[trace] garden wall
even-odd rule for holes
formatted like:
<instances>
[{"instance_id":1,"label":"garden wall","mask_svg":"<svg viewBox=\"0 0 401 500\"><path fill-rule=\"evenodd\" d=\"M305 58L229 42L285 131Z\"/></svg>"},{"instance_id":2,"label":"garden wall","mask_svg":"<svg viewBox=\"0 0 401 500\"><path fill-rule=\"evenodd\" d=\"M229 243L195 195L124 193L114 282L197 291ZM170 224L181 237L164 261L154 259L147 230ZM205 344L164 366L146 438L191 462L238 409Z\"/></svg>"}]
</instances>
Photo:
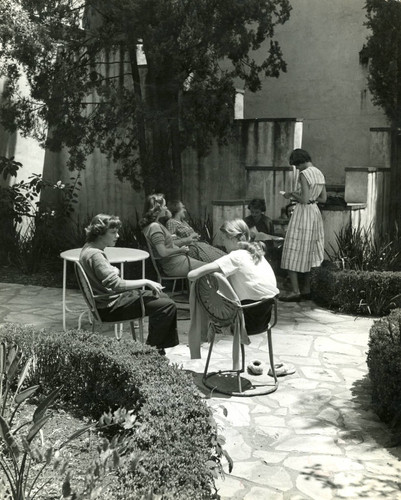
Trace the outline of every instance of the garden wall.
<instances>
[{"instance_id":1,"label":"garden wall","mask_svg":"<svg viewBox=\"0 0 401 500\"><path fill-rule=\"evenodd\" d=\"M182 154L183 174L183 192L186 198L185 203L191 213L202 215L205 211L212 212L212 204L218 200L234 200L258 197L266 198L268 207L267 212L274 217L279 216L285 201L278 192L288 181L291 170L288 164L288 158L293 148L301 147L302 139L302 121L295 119L257 119L253 120L236 120L234 124L234 135L227 145L221 145L215 144L207 157L200 159L194 150L187 150Z\"/></svg>"}]
</instances>

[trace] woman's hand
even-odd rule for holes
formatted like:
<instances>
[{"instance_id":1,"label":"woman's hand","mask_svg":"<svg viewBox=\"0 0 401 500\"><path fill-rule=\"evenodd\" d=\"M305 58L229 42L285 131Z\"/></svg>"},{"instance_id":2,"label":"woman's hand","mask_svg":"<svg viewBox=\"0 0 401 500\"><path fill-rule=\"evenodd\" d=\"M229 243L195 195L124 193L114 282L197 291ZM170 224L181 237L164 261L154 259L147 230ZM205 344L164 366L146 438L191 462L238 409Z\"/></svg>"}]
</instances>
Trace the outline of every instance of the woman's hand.
<instances>
[{"instance_id":1,"label":"woman's hand","mask_svg":"<svg viewBox=\"0 0 401 500\"><path fill-rule=\"evenodd\" d=\"M292 193L290 192L286 192L283 194L284 198L289 199L292 197Z\"/></svg>"},{"instance_id":2,"label":"woman's hand","mask_svg":"<svg viewBox=\"0 0 401 500\"><path fill-rule=\"evenodd\" d=\"M190 244L194 242L194 241L198 241L200 239L200 235L196 233L192 233L191 235L184 239L186 244Z\"/></svg>"},{"instance_id":3,"label":"woman's hand","mask_svg":"<svg viewBox=\"0 0 401 500\"><path fill-rule=\"evenodd\" d=\"M186 244L185 246L180 247L180 253L182 253L187 254L189 252L189 248Z\"/></svg>"},{"instance_id":4,"label":"woman's hand","mask_svg":"<svg viewBox=\"0 0 401 500\"><path fill-rule=\"evenodd\" d=\"M164 287L159 283L148 279L146 279L146 286L150 288L152 291L154 296L158 298L160 295Z\"/></svg>"}]
</instances>

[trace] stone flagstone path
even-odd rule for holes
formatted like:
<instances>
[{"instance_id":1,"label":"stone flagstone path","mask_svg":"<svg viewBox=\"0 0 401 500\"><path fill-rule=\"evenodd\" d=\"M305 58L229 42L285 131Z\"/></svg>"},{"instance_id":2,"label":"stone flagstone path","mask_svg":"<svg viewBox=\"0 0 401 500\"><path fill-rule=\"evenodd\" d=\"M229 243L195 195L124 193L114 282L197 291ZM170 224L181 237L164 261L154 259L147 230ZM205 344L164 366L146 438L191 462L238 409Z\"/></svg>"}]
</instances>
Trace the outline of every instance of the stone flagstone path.
<instances>
[{"instance_id":1,"label":"stone flagstone path","mask_svg":"<svg viewBox=\"0 0 401 500\"><path fill-rule=\"evenodd\" d=\"M400 460L400 448L391 446L390 434L386 426L380 422L370 407L369 382L367 378L366 355L369 329L374 320L332 313L317 307L311 301L298 304L280 303L278 323L273 332L274 347L276 362L280 361L295 366L296 374L280 378L280 385L275 393L265 396L242 398L213 394L202 385L201 381L208 345L202 345L202 360L190 360L187 344L188 321L179 321L181 344L167 352L169 360L180 365L192 375L195 383L214 412L221 433L226 439L225 447L234 462L233 472L216 482L222 500L262 500L401 499ZM28 323L41 327L61 329L61 289L55 289L0 283L0 323ZM211 369L230 367L231 337L220 336L213 352ZM262 335L251 336L251 345L246 347L247 360L264 360L264 373L267 369L266 338ZM84 310L83 300L77 291L67 290L68 303L76 310ZM68 314L68 327L75 328L77 315ZM113 330L104 328L104 334L113 336Z\"/></svg>"}]
</instances>

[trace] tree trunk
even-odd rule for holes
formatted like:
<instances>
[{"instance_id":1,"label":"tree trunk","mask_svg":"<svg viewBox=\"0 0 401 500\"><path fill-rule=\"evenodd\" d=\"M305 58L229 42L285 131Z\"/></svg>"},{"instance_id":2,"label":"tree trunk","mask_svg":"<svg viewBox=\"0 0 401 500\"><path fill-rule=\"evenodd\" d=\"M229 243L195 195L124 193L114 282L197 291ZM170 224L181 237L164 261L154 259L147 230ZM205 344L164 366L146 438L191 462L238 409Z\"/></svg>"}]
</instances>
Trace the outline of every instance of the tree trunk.
<instances>
[{"instance_id":1,"label":"tree trunk","mask_svg":"<svg viewBox=\"0 0 401 500\"><path fill-rule=\"evenodd\" d=\"M401 130L394 122L391 127L391 158L390 181L390 199L388 215L388 231L393 232L397 226L400 231L401 229Z\"/></svg>"}]
</instances>

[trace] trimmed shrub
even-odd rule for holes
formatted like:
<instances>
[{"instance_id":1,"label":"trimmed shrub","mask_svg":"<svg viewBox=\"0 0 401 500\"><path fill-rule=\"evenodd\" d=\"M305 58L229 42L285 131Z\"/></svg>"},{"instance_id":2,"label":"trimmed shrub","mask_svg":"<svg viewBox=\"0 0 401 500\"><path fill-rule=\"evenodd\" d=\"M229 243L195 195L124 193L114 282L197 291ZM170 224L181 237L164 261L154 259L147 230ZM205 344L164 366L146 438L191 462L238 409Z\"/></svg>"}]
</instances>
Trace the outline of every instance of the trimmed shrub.
<instances>
[{"instance_id":1,"label":"trimmed shrub","mask_svg":"<svg viewBox=\"0 0 401 500\"><path fill-rule=\"evenodd\" d=\"M340 270L333 264L324 263L322 267L315 269L312 274L312 292L314 300L320 305L346 313L359 314L369 314L379 316L387 314L393 309L401 304L401 272L381 271L362 271Z\"/></svg>"},{"instance_id":2,"label":"trimmed shrub","mask_svg":"<svg viewBox=\"0 0 401 500\"><path fill-rule=\"evenodd\" d=\"M34 370L30 375L29 384L40 383L45 392L61 386L60 397L65 404L83 414L98 419L103 412L121 407L135 411L138 423L132 441L133 449L138 451L141 458L126 466L123 482L126 488L120 499L137 498L151 491L166 498L191 499L215 498L213 477L220 468L221 448L218 443L215 424L210 410L197 392L189 375L176 366L171 366L154 348L129 340L116 341L92 333L74 330L54 333L16 325L9 325L0 329L0 337L10 342L17 343L26 354L34 355Z\"/></svg>"},{"instance_id":3,"label":"trimmed shrub","mask_svg":"<svg viewBox=\"0 0 401 500\"><path fill-rule=\"evenodd\" d=\"M383 421L389 421L396 418L399 419L401 410L401 309L395 309L388 317L375 321L370 330L369 347L367 362L370 378L372 385L372 399L376 412Z\"/></svg>"}]
</instances>

